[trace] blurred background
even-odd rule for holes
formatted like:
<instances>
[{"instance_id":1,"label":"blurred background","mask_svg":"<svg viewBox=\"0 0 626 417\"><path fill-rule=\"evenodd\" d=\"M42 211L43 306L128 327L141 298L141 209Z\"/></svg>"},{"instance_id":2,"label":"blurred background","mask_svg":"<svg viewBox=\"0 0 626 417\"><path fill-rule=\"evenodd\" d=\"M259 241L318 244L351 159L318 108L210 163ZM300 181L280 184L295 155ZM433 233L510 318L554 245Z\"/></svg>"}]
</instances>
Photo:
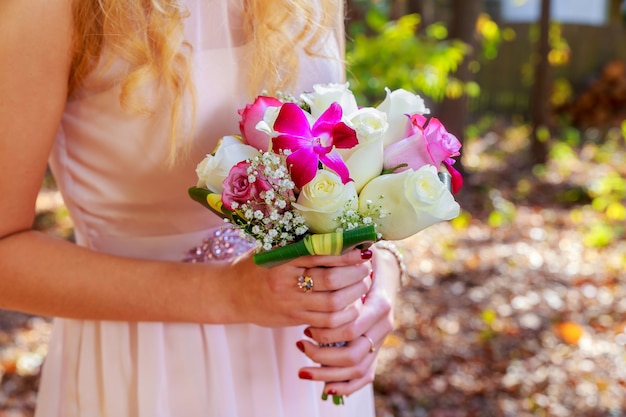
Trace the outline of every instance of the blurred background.
<instances>
[{"instance_id":1,"label":"blurred background","mask_svg":"<svg viewBox=\"0 0 626 417\"><path fill-rule=\"evenodd\" d=\"M348 0L347 41L348 78L360 104L378 104L384 97L384 87L412 90L424 97L432 114L463 142L462 159L456 163L466 182L457 197L464 211L456 220L436 225L399 244L406 257L410 280L397 297L396 328L381 351L375 387L378 417L563 416L626 416L626 14L621 0ZM45 357L51 320L0 310L0 417L32 417L41 364ZM72 240L72 226L51 178L45 178L39 197L35 228Z\"/></svg>"}]
</instances>

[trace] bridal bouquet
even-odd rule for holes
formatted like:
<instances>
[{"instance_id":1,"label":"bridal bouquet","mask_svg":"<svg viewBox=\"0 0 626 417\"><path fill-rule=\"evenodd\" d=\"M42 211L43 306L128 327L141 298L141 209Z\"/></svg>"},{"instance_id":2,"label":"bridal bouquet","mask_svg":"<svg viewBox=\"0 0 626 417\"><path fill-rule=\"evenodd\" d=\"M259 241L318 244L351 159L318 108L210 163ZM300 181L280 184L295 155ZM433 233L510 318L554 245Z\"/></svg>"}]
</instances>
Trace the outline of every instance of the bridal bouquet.
<instances>
[{"instance_id":1,"label":"bridal bouquet","mask_svg":"<svg viewBox=\"0 0 626 417\"><path fill-rule=\"evenodd\" d=\"M458 215L460 208L452 195L461 187L462 179L453 167L454 157L459 155L461 144L437 119L426 117L429 111L420 97L405 90L386 91L386 97L378 107L359 107L348 84L315 85L313 91L296 98L288 96L261 96L240 111L240 134L221 138L215 150L197 165L198 184L189 189L190 196L243 231L255 241L257 249L254 259L257 264L268 267L308 254L339 254L348 248L382 239L397 240L408 237L438 222L452 219Z\"/></svg>"}]
</instances>

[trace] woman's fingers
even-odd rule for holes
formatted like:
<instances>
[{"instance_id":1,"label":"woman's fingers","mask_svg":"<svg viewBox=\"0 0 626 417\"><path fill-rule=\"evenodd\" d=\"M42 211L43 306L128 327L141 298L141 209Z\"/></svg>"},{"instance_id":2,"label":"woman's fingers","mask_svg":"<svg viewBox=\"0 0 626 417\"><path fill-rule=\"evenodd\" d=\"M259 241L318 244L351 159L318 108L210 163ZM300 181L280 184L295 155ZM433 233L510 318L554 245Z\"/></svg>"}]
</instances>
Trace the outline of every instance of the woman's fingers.
<instances>
[{"instance_id":1,"label":"woman's fingers","mask_svg":"<svg viewBox=\"0 0 626 417\"><path fill-rule=\"evenodd\" d=\"M317 327L312 325L307 329L310 337L319 343L325 344L353 340L364 334L368 334L372 338L372 329L376 328L376 332L380 332L381 339L393 329L393 318L391 304L387 299L375 296L371 291L361 306L359 315L354 321L335 327Z\"/></svg>"},{"instance_id":2,"label":"woman's fingers","mask_svg":"<svg viewBox=\"0 0 626 417\"><path fill-rule=\"evenodd\" d=\"M360 363L367 357L376 352L380 349L388 332L387 327L383 322L379 322L365 333L356 338L343 347L324 347L307 340L301 340L298 347L304 348L303 351L310 359L319 364L325 366L346 367L355 366Z\"/></svg>"},{"instance_id":3,"label":"woman's fingers","mask_svg":"<svg viewBox=\"0 0 626 417\"><path fill-rule=\"evenodd\" d=\"M349 395L373 381L375 374L375 362L378 351L384 340L378 340L377 336L362 335L344 347L321 347L309 341L299 341L296 346L314 361L324 365L319 367L306 367L299 370L299 378L325 382L325 392L329 395ZM372 334L381 332L373 328ZM386 335L385 329L382 333Z\"/></svg>"},{"instance_id":4,"label":"woman's fingers","mask_svg":"<svg viewBox=\"0 0 626 417\"><path fill-rule=\"evenodd\" d=\"M340 382L327 383L324 388L325 393L329 395L348 396L369 384L370 384L374 381L375 373L375 367L372 363L367 373L363 377L349 380L348 381Z\"/></svg>"},{"instance_id":5,"label":"woman's fingers","mask_svg":"<svg viewBox=\"0 0 626 417\"><path fill-rule=\"evenodd\" d=\"M338 256L332 255L314 255L297 258L288 263L297 267L307 268L319 266L320 267L335 267L359 264L370 259L372 255L368 252L354 249Z\"/></svg>"},{"instance_id":6,"label":"woman's fingers","mask_svg":"<svg viewBox=\"0 0 626 417\"><path fill-rule=\"evenodd\" d=\"M347 308L358 302L362 304L361 300L363 295L367 293L370 284L368 276L349 286L336 291L320 292L316 290L301 297L298 297L301 302L303 307L310 311L325 312L333 312L342 310Z\"/></svg>"},{"instance_id":7,"label":"woman's fingers","mask_svg":"<svg viewBox=\"0 0 626 417\"><path fill-rule=\"evenodd\" d=\"M295 276L296 282L301 276L302 279L309 278L312 280L312 291L335 291L352 285L362 280L370 275L371 269L371 264L359 258L357 262L344 265L337 265L333 266L325 265L320 265L316 263L309 263L299 267L292 265L297 271ZM351 262L351 258L344 258ZM323 258L335 258L333 257L320 257ZM314 259L317 257L306 257L310 258Z\"/></svg>"},{"instance_id":8,"label":"woman's fingers","mask_svg":"<svg viewBox=\"0 0 626 417\"><path fill-rule=\"evenodd\" d=\"M340 311L329 313L315 312L307 311L300 314L298 318L301 324L308 323L316 323L322 326L341 326L355 320L359 313L356 308L350 307Z\"/></svg>"},{"instance_id":9,"label":"woman's fingers","mask_svg":"<svg viewBox=\"0 0 626 417\"><path fill-rule=\"evenodd\" d=\"M361 351L358 355L363 357L350 366L345 365L314 367L304 367L299 370L299 375L301 379L308 379L325 382L327 386L329 390L328 384L336 384L335 388L341 387L341 391L336 392L342 396L355 391L349 391L352 386L362 383L364 385L372 381L374 377L376 353L369 353L369 342L364 339L366 346L352 347L356 351ZM341 349L348 350L352 348L348 347L342 347L333 348L329 347L327 348L319 348L332 350ZM307 351L311 346L305 345L303 350ZM365 350L365 355L362 351ZM344 358L347 355L343 354Z\"/></svg>"}]
</instances>

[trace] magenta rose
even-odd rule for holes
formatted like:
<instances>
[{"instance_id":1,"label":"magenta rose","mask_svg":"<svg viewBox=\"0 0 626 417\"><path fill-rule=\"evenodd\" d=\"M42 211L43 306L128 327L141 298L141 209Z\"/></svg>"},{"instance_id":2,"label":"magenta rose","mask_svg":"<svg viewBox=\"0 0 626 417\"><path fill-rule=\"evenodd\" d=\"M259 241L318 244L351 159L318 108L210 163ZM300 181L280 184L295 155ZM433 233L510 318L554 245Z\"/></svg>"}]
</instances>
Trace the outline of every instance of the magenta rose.
<instances>
[{"instance_id":1,"label":"magenta rose","mask_svg":"<svg viewBox=\"0 0 626 417\"><path fill-rule=\"evenodd\" d=\"M409 117L411 122L405 138L394 143L387 147L384 152L384 169L389 169L397 167L403 164L408 165L398 170L399 171L410 168L416 170L423 166L428 164L438 167L446 160L452 157L460 155L461 144L455 136L447 132L444 126L438 119L434 118L429 119L419 114L415 114Z\"/></svg>"},{"instance_id":2,"label":"magenta rose","mask_svg":"<svg viewBox=\"0 0 626 417\"><path fill-rule=\"evenodd\" d=\"M265 213L265 206L264 199L262 194L272 188L270 184L267 180L260 172L255 175L248 174L248 170L250 163L246 161L242 161L231 168L230 172L223 182L222 201L223 205L230 211L234 211L243 204L247 204L254 210L260 210ZM258 169L263 169L262 166Z\"/></svg>"},{"instance_id":3,"label":"magenta rose","mask_svg":"<svg viewBox=\"0 0 626 417\"><path fill-rule=\"evenodd\" d=\"M269 147L270 137L267 133L256 129L257 124L263 120L267 109L271 107L280 107L283 103L279 100L273 97L258 96L252 104L248 104L244 109L237 110L241 118L239 123L240 131L245 141L250 145L262 151L267 151Z\"/></svg>"}]
</instances>

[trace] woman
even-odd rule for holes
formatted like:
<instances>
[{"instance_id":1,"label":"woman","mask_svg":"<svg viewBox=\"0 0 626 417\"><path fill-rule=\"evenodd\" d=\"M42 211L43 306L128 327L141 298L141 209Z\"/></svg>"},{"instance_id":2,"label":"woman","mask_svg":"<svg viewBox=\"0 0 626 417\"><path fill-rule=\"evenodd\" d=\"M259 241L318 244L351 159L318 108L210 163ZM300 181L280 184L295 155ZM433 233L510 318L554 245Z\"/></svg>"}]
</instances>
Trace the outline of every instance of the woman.
<instances>
[{"instance_id":1,"label":"woman","mask_svg":"<svg viewBox=\"0 0 626 417\"><path fill-rule=\"evenodd\" d=\"M37 417L252 416L373 416L372 382L376 352L391 328L391 303L400 277L397 259L388 251L375 248L361 252L356 249L338 257L305 257L268 270L255 266L243 245L229 258L200 264L180 262L186 251L210 234L218 245L226 242L214 231L223 223L185 195L187 187L196 183L194 167L222 135L235 133L238 110L262 90L300 92L317 83L342 81L340 9L336 1L282 0L127 0L5 0L0 3L0 167L0 265L0 307L56 317L38 400ZM48 160L74 222L77 245L31 231L36 197ZM319 400L323 389L326 394L350 396L341 407ZM305 292L296 285L302 275L314 278L313 292ZM348 341L347 347L320 347L317 343Z\"/></svg>"}]
</instances>

